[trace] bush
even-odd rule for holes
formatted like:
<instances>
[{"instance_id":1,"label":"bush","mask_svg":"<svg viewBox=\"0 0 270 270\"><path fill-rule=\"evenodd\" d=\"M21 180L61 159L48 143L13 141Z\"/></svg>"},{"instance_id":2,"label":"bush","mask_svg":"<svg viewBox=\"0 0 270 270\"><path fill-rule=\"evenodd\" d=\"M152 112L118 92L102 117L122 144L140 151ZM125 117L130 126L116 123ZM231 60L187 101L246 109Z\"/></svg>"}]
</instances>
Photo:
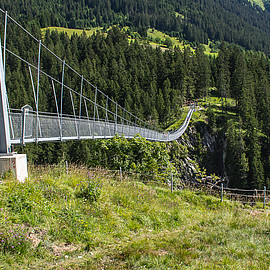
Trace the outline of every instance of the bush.
<instances>
[{"instance_id":1,"label":"bush","mask_svg":"<svg viewBox=\"0 0 270 270\"><path fill-rule=\"evenodd\" d=\"M101 193L102 183L101 185L98 183L93 181L93 179L89 176L87 180L83 182L82 180L77 186L78 186L78 189L75 195L76 195L77 198L81 198L91 203L98 200L99 197Z\"/></svg>"}]
</instances>

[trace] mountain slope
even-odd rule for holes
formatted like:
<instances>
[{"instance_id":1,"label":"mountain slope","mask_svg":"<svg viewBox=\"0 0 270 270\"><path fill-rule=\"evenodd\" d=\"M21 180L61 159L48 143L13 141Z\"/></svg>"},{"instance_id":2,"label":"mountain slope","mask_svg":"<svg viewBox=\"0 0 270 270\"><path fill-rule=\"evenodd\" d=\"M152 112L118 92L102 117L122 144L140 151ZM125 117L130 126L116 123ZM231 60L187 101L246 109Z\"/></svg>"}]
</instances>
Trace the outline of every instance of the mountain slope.
<instances>
[{"instance_id":1,"label":"mountain slope","mask_svg":"<svg viewBox=\"0 0 270 270\"><path fill-rule=\"evenodd\" d=\"M180 0L169 0L165 1L161 0L143 0L137 1L129 0L125 1L121 0L79 0L75 1L71 0L47 0L34 0L30 1L16 0L15 1L3 0L1 4L1 8L7 10L11 15L16 17L25 22L35 21L40 27L53 26L61 26L73 28L88 28L96 26L107 26L113 24L127 25L131 27L135 27L143 33L143 29L153 27L159 30L169 32L173 35L194 42L208 43L208 39L213 40L224 40L231 43L236 43L248 49L261 50L267 53L269 52L270 37L269 24L270 26L269 2L241 0L225 0L221 1L211 0L196 0L192 1Z\"/></svg>"}]
</instances>

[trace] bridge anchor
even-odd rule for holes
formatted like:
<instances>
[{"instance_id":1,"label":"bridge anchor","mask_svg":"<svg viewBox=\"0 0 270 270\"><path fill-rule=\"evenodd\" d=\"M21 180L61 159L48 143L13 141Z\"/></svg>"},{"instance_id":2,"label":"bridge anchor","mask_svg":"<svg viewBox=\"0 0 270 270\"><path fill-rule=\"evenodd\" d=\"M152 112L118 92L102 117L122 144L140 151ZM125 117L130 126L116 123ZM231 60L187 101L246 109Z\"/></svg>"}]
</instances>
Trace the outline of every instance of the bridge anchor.
<instances>
[{"instance_id":1,"label":"bridge anchor","mask_svg":"<svg viewBox=\"0 0 270 270\"><path fill-rule=\"evenodd\" d=\"M28 177L27 166L27 159L26 154L18 154L14 152L13 153L3 154L0 153L0 174L3 175L9 172L10 172L15 176L18 181L23 182L24 182L27 177Z\"/></svg>"}]
</instances>

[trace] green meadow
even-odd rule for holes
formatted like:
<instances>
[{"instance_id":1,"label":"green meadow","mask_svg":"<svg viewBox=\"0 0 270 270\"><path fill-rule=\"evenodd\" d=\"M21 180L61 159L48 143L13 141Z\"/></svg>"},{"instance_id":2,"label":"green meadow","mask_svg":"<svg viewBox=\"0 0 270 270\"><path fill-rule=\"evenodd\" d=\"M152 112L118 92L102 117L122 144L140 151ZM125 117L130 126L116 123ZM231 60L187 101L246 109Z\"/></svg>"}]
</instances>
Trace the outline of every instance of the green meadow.
<instances>
[{"instance_id":1,"label":"green meadow","mask_svg":"<svg viewBox=\"0 0 270 270\"><path fill-rule=\"evenodd\" d=\"M52 31L64 32L70 37L74 34L81 35L82 35L84 31L87 37L88 35L88 37L92 35L98 31L101 31L102 29L102 27L96 27L92 28L89 30L77 29L73 29L61 27L48 27L46 28L42 28L41 31L42 35L44 36L47 30Z\"/></svg>"},{"instance_id":2,"label":"green meadow","mask_svg":"<svg viewBox=\"0 0 270 270\"><path fill-rule=\"evenodd\" d=\"M270 261L270 222L269 209L262 210L228 201L221 203L220 198L207 195L203 191L179 190L172 193L166 184L148 184L139 179L114 177L112 172L103 173L84 169L72 169L66 174L64 166L59 165L40 169L31 169L29 179L24 183L16 182L10 174L3 178L0 187L0 269L7 269L199 269L269 269Z\"/></svg>"},{"instance_id":3,"label":"green meadow","mask_svg":"<svg viewBox=\"0 0 270 270\"><path fill-rule=\"evenodd\" d=\"M192 52L196 50L189 44L179 40L178 38L172 37L162 32L152 28L147 29L147 38L141 38L137 32L132 32L128 37L129 42L137 40L141 45L146 43L154 47L161 47L162 50L166 50L170 48L178 47L183 50L185 47L189 47ZM65 32L70 38L73 34L82 35L84 31L87 37L92 35L98 31L102 32L104 28L100 27L94 27L90 29L82 30L84 29L73 29L61 27L49 27L43 28L41 30L42 35L44 36L47 30L52 31ZM215 52L212 52L209 44L203 44L205 50L205 54L215 56L219 54ZM124 27L123 30L128 31L130 27ZM167 46L168 40L171 46ZM107 32L110 28L109 28L103 32Z\"/></svg>"}]
</instances>

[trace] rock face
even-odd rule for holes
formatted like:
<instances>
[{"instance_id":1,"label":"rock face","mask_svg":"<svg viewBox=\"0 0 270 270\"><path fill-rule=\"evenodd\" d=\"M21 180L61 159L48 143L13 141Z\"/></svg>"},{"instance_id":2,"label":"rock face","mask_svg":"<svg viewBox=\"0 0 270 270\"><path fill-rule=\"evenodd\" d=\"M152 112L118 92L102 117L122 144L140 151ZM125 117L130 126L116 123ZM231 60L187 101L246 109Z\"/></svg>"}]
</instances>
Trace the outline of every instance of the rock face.
<instances>
[{"instance_id":1,"label":"rock face","mask_svg":"<svg viewBox=\"0 0 270 270\"><path fill-rule=\"evenodd\" d=\"M215 147L216 149L216 144L217 136L210 133L209 132L206 128L204 128L203 137L201 138L201 142L203 146L203 149L206 149L207 152L214 153L216 151Z\"/></svg>"},{"instance_id":2,"label":"rock face","mask_svg":"<svg viewBox=\"0 0 270 270\"><path fill-rule=\"evenodd\" d=\"M194 125L190 125L186 132L183 136L178 139L177 143L178 143L184 146L188 149L188 154L184 157L179 160L178 168L181 173L184 180L190 182L194 182L199 179L203 176L203 167L206 171L206 175L215 174L221 176L223 175L223 140L221 135L212 131L206 123L202 122L199 122Z\"/></svg>"}]
</instances>

